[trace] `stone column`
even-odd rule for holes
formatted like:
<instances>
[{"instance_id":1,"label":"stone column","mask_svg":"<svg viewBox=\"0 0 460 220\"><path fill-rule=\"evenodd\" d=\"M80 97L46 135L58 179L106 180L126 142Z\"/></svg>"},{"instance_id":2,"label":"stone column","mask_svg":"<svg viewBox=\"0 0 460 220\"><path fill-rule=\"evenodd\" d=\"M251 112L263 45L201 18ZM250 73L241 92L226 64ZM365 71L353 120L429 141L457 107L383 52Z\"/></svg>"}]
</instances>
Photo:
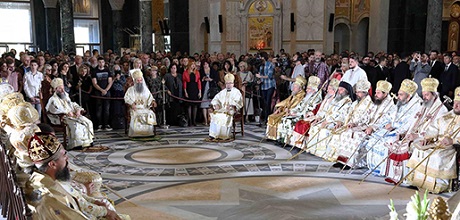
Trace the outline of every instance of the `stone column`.
<instances>
[{"instance_id":1,"label":"stone column","mask_svg":"<svg viewBox=\"0 0 460 220\"><path fill-rule=\"evenodd\" d=\"M123 36L122 17L122 12L123 6L125 2L124 0L109 0L112 10L113 33L113 48L115 53L120 54L120 50L125 44Z\"/></svg>"},{"instance_id":2,"label":"stone column","mask_svg":"<svg viewBox=\"0 0 460 220\"><path fill-rule=\"evenodd\" d=\"M426 33L425 38L426 36L425 43L425 51L434 50L440 50L441 48L441 43L442 21L443 0L430 0L428 1L427 12Z\"/></svg>"},{"instance_id":3,"label":"stone column","mask_svg":"<svg viewBox=\"0 0 460 220\"><path fill-rule=\"evenodd\" d=\"M385 0L373 0L370 5L369 26L369 34L368 39L372 39L368 44L368 51L372 51L376 53L379 51L387 51L388 47L388 32L389 10L389 2L391 1ZM350 49L354 49L354 45L352 45ZM352 29L355 30L355 28Z\"/></svg>"},{"instance_id":4,"label":"stone column","mask_svg":"<svg viewBox=\"0 0 460 220\"><path fill-rule=\"evenodd\" d=\"M152 1L150 0L139 0L140 4L140 22L141 40L142 38L141 47L141 51L146 53L150 53L152 52L153 42L152 35L153 31L152 24Z\"/></svg>"},{"instance_id":5,"label":"stone column","mask_svg":"<svg viewBox=\"0 0 460 220\"><path fill-rule=\"evenodd\" d=\"M75 40L74 29L73 8L73 1L71 0L60 0L60 9L61 27L61 31L62 51L63 51L67 54L71 52L75 52Z\"/></svg>"},{"instance_id":6,"label":"stone column","mask_svg":"<svg viewBox=\"0 0 460 220\"><path fill-rule=\"evenodd\" d=\"M45 9L46 35L46 42L47 48L41 48L47 50L53 54L57 54L59 51L59 43L58 39L60 38L58 29L59 25L59 19L57 5L57 0L43 0L44 5Z\"/></svg>"}]
</instances>

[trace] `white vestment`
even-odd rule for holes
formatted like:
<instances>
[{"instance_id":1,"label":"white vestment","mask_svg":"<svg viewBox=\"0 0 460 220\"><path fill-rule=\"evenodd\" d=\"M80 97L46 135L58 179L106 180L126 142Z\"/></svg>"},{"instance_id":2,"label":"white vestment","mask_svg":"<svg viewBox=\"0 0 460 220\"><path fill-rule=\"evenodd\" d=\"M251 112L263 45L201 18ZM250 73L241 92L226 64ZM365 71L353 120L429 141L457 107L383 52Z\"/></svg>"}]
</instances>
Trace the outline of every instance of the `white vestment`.
<instances>
[{"instance_id":1,"label":"white vestment","mask_svg":"<svg viewBox=\"0 0 460 220\"><path fill-rule=\"evenodd\" d=\"M210 123L209 134L210 137L222 139L230 139L230 132L233 122L233 114L243 107L243 100L241 92L237 88L233 87L229 92L227 89L222 90L215 96L211 102L211 106L220 106L220 109L216 110L210 114L211 119ZM231 109L233 105L235 109Z\"/></svg>"},{"instance_id":2,"label":"white vestment","mask_svg":"<svg viewBox=\"0 0 460 220\"><path fill-rule=\"evenodd\" d=\"M306 145L307 152L310 152L315 155L322 158L327 159L327 157L330 153L331 148L328 146L331 139L330 135L337 122L344 122L341 118L346 116L351 105L352 101L348 95L339 101L334 100L329 110L324 117L324 121L326 125L323 129L321 126L322 122L316 125L311 127L309 131L309 139Z\"/></svg>"},{"instance_id":3,"label":"white vestment","mask_svg":"<svg viewBox=\"0 0 460 220\"><path fill-rule=\"evenodd\" d=\"M343 141L353 139L355 132L359 132L363 130L369 124L370 118L371 108L373 105L371 97L368 94L365 98L360 101L357 100L352 103L349 109L348 115L344 122L342 120L342 128L337 130L337 134L332 134L332 139L329 146L331 149L327 158L331 161L336 161L339 157L339 161L356 154L357 144L348 144ZM349 128L345 127L349 125L354 123L355 127L347 129Z\"/></svg>"},{"instance_id":4,"label":"white vestment","mask_svg":"<svg viewBox=\"0 0 460 220\"><path fill-rule=\"evenodd\" d=\"M388 159L388 155L395 142L398 141L401 135L405 135L415 120L416 113L421 109L421 98L415 93L414 96L405 104L400 106L395 113L389 112L383 116L384 120L381 127L376 130L372 135L366 145L367 152L366 159L368 168L371 170L375 169L373 173L375 175L384 176L388 176L390 171L390 160ZM385 128L385 124L390 124L393 129L390 131Z\"/></svg>"},{"instance_id":5,"label":"white vestment","mask_svg":"<svg viewBox=\"0 0 460 220\"><path fill-rule=\"evenodd\" d=\"M64 118L67 125L68 143L68 149L71 149L77 146L87 147L90 146L93 141L94 136L93 129L93 125L92 121L87 118L83 116L75 117L77 111L84 110L76 103L71 101L67 93L64 92L65 96L61 99L55 92L50 98L46 106L47 113L49 111L48 117L51 123L58 125L60 124L60 118L56 115L50 115L53 114L66 114L73 113L74 117L70 117L66 116Z\"/></svg>"},{"instance_id":6,"label":"white vestment","mask_svg":"<svg viewBox=\"0 0 460 220\"><path fill-rule=\"evenodd\" d=\"M370 107L368 115L369 119L369 123L350 129L342 133L340 137L340 142L341 146L337 153L338 162L342 163L351 167L361 166L363 160L365 155L365 149L361 148L363 147L366 140L365 139L369 137L364 131L368 126L372 127L375 130L384 126L384 121L383 115L389 113L394 115L397 110L392 98L389 94L382 102L380 105L372 104Z\"/></svg>"},{"instance_id":7,"label":"white vestment","mask_svg":"<svg viewBox=\"0 0 460 220\"><path fill-rule=\"evenodd\" d=\"M154 127L157 123L155 113L150 109L152 104L155 100L150 92L143 82L144 86L142 93L137 92L134 86L130 87L126 92L124 97L125 103L131 106L130 115L131 118L129 126L128 136L133 137L139 137L154 136Z\"/></svg>"}]
</instances>

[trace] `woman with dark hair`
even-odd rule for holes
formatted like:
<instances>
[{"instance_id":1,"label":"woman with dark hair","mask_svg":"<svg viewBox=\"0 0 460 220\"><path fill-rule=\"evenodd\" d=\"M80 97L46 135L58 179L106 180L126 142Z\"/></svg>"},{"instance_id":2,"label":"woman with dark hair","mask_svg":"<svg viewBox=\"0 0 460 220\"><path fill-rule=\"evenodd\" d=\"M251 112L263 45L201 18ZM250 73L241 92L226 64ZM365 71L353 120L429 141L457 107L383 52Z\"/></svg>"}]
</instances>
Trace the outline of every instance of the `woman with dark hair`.
<instances>
[{"instance_id":1,"label":"woman with dark hair","mask_svg":"<svg viewBox=\"0 0 460 220\"><path fill-rule=\"evenodd\" d=\"M195 62L191 61L190 60L185 71L184 72L182 77L184 94L187 99L192 101L196 101L200 100L201 96L201 85L200 74L197 69L196 66ZM197 109L198 104L194 102L188 102L187 105L189 126L193 124L195 127L196 125L196 121L195 121Z\"/></svg>"},{"instance_id":2,"label":"woman with dark hair","mask_svg":"<svg viewBox=\"0 0 460 220\"><path fill-rule=\"evenodd\" d=\"M225 83L224 78L226 74L233 74L235 78L234 85L237 88L241 91L242 89L242 82L241 78L236 72L234 69L234 67L230 61L229 60L225 60L223 68L219 73L219 80L218 84L221 89L224 89L225 87Z\"/></svg>"},{"instance_id":3,"label":"woman with dark hair","mask_svg":"<svg viewBox=\"0 0 460 220\"><path fill-rule=\"evenodd\" d=\"M164 80L165 78L165 83L167 90L168 96L166 97L167 103L166 109L167 123L171 125L179 125L178 121L178 117L181 113L181 105L182 101L178 99L173 97L174 96L179 98L183 98L182 81L182 77L177 71L179 66L175 63L172 63L170 67L170 72L165 75Z\"/></svg>"},{"instance_id":4,"label":"woman with dark hair","mask_svg":"<svg viewBox=\"0 0 460 220\"><path fill-rule=\"evenodd\" d=\"M66 62L64 62L60 64L58 68L58 77L62 79L64 83L64 88L65 92L67 92L72 99L73 95L73 94L71 90L73 79L72 81L72 76L69 71L70 67L68 63Z\"/></svg>"},{"instance_id":5,"label":"woman with dark hair","mask_svg":"<svg viewBox=\"0 0 460 220\"><path fill-rule=\"evenodd\" d=\"M202 100L201 106L204 118L204 125L209 125L208 119L209 115L209 111L210 103L213 97L210 97L209 91L212 90L220 91L217 87L218 75L216 71L210 67L209 63L207 61L203 61L201 70L202 88ZM217 94L216 92L214 95Z\"/></svg>"}]
</instances>

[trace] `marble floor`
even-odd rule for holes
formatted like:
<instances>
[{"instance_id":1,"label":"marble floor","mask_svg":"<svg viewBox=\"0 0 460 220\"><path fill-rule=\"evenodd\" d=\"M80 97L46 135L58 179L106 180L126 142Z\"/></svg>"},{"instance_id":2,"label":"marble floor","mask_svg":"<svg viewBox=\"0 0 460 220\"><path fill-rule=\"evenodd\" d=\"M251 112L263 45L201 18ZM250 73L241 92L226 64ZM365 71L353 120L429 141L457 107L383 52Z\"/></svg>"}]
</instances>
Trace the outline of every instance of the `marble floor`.
<instances>
[{"instance_id":1,"label":"marble floor","mask_svg":"<svg viewBox=\"0 0 460 220\"><path fill-rule=\"evenodd\" d=\"M181 128L156 129L161 139L154 141L131 141L122 130L97 133L97 144L109 147L107 151L92 153L69 151L69 159L78 166L101 173L105 183L111 190L102 189L114 201L119 212L131 215L132 219L389 219L387 206L392 198L401 217L406 204L414 193L414 189L399 187L389 193L393 186L386 183L383 178L371 176L360 184L367 170L363 169L340 173L340 169L332 167L332 163L321 160L305 153L292 160L288 160L297 150L290 151L263 139L265 129L251 124L246 124L244 137L238 134L235 141L226 143L205 142L208 132L207 127L202 126ZM446 200L451 194L441 194ZM436 195L429 195L431 199Z\"/></svg>"}]
</instances>

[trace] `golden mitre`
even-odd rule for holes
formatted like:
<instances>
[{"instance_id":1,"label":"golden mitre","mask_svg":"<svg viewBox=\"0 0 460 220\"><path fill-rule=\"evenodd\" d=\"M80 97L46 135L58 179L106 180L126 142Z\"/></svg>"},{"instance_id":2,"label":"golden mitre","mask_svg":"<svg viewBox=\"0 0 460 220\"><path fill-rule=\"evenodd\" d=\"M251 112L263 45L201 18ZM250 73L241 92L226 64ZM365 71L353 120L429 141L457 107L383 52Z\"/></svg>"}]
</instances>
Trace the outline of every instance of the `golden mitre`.
<instances>
[{"instance_id":1,"label":"golden mitre","mask_svg":"<svg viewBox=\"0 0 460 220\"><path fill-rule=\"evenodd\" d=\"M300 87L304 87L306 84L307 83L305 78L301 76L297 76L295 79L295 82L294 83L299 85Z\"/></svg>"},{"instance_id":2,"label":"golden mitre","mask_svg":"<svg viewBox=\"0 0 460 220\"><path fill-rule=\"evenodd\" d=\"M132 75L133 79L135 80L139 78L142 78L143 77L143 73L139 70L137 70L133 72Z\"/></svg>"},{"instance_id":3,"label":"golden mitre","mask_svg":"<svg viewBox=\"0 0 460 220\"><path fill-rule=\"evenodd\" d=\"M366 80L359 80L355 85L355 91L358 92L368 92L371 86L370 82Z\"/></svg>"},{"instance_id":4,"label":"golden mitre","mask_svg":"<svg viewBox=\"0 0 460 220\"><path fill-rule=\"evenodd\" d=\"M26 102L25 101L22 94L17 92L13 92L13 93L8 94L3 98L1 103L0 106L0 114L2 115L6 115L10 109L20 103Z\"/></svg>"},{"instance_id":5,"label":"golden mitre","mask_svg":"<svg viewBox=\"0 0 460 220\"><path fill-rule=\"evenodd\" d=\"M37 110L28 102L22 102L10 109L7 114L9 119L13 126L17 127L18 128L27 124L32 124L39 120L39 116Z\"/></svg>"},{"instance_id":6,"label":"golden mitre","mask_svg":"<svg viewBox=\"0 0 460 220\"><path fill-rule=\"evenodd\" d=\"M63 86L64 84L62 79L60 78L56 78L51 81L51 86L54 90L55 89L60 86Z\"/></svg>"},{"instance_id":7,"label":"golden mitre","mask_svg":"<svg viewBox=\"0 0 460 220\"><path fill-rule=\"evenodd\" d=\"M308 82L307 87L316 88L318 88L321 82L320 78L316 76L311 76L308 78Z\"/></svg>"},{"instance_id":8,"label":"golden mitre","mask_svg":"<svg viewBox=\"0 0 460 220\"><path fill-rule=\"evenodd\" d=\"M62 145L59 141L54 135L50 134L35 134L30 140L28 144L28 149L30 157L34 163L45 163L51 161L51 160L56 157L54 156L59 150Z\"/></svg>"},{"instance_id":9,"label":"golden mitre","mask_svg":"<svg viewBox=\"0 0 460 220\"><path fill-rule=\"evenodd\" d=\"M229 73L225 75L224 78L224 80L227 84L227 82L229 83L233 83L235 78L235 76L231 73Z\"/></svg>"},{"instance_id":10,"label":"golden mitre","mask_svg":"<svg viewBox=\"0 0 460 220\"><path fill-rule=\"evenodd\" d=\"M374 90L378 90L382 92L388 93L390 92L392 88L392 84L390 82L383 80L381 80L377 82L376 89Z\"/></svg>"},{"instance_id":11,"label":"golden mitre","mask_svg":"<svg viewBox=\"0 0 460 220\"><path fill-rule=\"evenodd\" d=\"M426 78L421 81L422 91L425 92L437 92L437 89L439 85L439 81L435 78Z\"/></svg>"},{"instance_id":12,"label":"golden mitre","mask_svg":"<svg viewBox=\"0 0 460 220\"><path fill-rule=\"evenodd\" d=\"M458 87L455 89L454 100L455 101L460 101L460 87Z\"/></svg>"},{"instance_id":13,"label":"golden mitre","mask_svg":"<svg viewBox=\"0 0 460 220\"><path fill-rule=\"evenodd\" d=\"M2 100L5 96L14 92L14 89L11 85L7 83L2 83L4 84L0 84L0 100Z\"/></svg>"},{"instance_id":14,"label":"golden mitre","mask_svg":"<svg viewBox=\"0 0 460 220\"><path fill-rule=\"evenodd\" d=\"M337 90L339 86L340 81L338 79L334 78L330 80L329 85L330 86L335 90Z\"/></svg>"},{"instance_id":15,"label":"golden mitre","mask_svg":"<svg viewBox=\"0 0 460 220\"><path fill-rule=\"evenodd\" d=\"M409 95L413 95L416 91L418 87L418 85L413 81L408 79L404 79L401 84L400 91L402 91L408 93Z\"/></svg>"}]
</instances>

